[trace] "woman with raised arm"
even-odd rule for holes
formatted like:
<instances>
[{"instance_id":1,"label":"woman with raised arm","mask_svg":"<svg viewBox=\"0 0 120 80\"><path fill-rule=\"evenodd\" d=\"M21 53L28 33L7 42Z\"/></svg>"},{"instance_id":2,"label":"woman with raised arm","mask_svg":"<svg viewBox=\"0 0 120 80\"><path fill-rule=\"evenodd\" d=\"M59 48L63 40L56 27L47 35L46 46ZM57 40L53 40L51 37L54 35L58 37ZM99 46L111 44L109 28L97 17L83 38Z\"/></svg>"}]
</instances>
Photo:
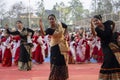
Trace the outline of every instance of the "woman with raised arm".
<instances>
[{"instance_id":1,"label":"woman with raised arm","mask_svg":"<svg viewBox=\"0 0 120 80\"><path fill-rule=\"evenodd\" d=\"M91 31L95 37L96 36L97 36L101 38L101 45L104 57L104 60L100 70L99 79L100 80L120 80L120 65L117 60L114 54L113 55L113 51L110 49L109 45L112 41L112 39L113 31L115 27L115 23L113 21L109 20L107 20L107 21L103 23L102 21L102 17L99 15L95 15L91 21Z\"/></svg>"},{"instance_id":2,"label":"woman with raised arm","mask_svg":"<svg viewBox=\"0 0 120 80\"><path fill-rule=\"evenodd\" d=\"M32 44L30 38L33 36L34 32L34 31L28 28L23 27L22 21L18 20L16 23L17 27L17 30L13 32L10 31L6 25L6 27L7 33L13 35L19 35L20 37L20 53L18 62L18 66L19 70L27 70L25 71L31 70L31 60L32 62L31 57L31 49L33 45Z\"/></svg>"},{"instance_id":3,"label":"woman with raised arm","mask_svg":"<svg viewBox=\"0 0 120 80\"><path fill-rule=\"evenodd\" d=\"M54 14L50 14L48 17L49 23L50 23L50 27L45 30L45 31L44 33L42 21L40 18L40 28L43 35L49 35L51 38L50 44L51 48L50 62L51 66L50 71L49 80L67 80L68 76L68 67L66 61L65 55L67 55L67 52L63 52L60 50L60 46L59 45L61 41L62 40L64 39L64 35L66 28L67 30L67 25L64 24L60 22L57 22L56 18Z\"/></svg>"}]
</instances>

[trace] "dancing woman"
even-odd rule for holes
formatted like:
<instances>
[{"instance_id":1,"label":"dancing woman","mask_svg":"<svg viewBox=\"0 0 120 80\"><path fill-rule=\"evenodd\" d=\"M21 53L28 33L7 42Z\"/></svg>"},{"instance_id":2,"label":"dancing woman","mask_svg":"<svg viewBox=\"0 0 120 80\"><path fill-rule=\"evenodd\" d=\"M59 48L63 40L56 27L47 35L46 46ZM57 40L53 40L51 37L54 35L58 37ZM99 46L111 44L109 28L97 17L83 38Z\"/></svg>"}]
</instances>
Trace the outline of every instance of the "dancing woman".
<instances>
[{"instance_id":1,"label":"dancing woman","mask_svg":"<svg viewBox=\"0 0 120 80\"><path fill-rule=\"evenodd\" d=\"M13 32L11 32L8 28L7 26L6 28L7 32L12 35L19 35L21 39L19 40L21 41L20 44L20 52L18 64L19 70L27 70L25 71L31 70L31 60L32 62L31 57L31 49L33 45L29 42L32 42L30 41L30 37L32 37L34 33L34 31L28 28L23 27L23 25L21 21L17 21L16 23L17 27L17 30Z\"/></svg>"},{"instance_id":2,"label":"dancing woman","mask_svg":"<svg viewBox=\"0 0 120 80\"><path fill-rule=\"evenodd\" d=\"M42 20L40 20L40 29L43 35L49 35L51 36L50 47L51 45L51 50L50 54L51 52L50 59L51 68L50 71L51 69L50 73L49 80L67 80L68 76L68 69L65 56L64 56L60 50L59 43L62 38L63 40L64 34L63 29L65 29L66 31L67 27L66 25L62 23L58 23L54 14L52 14L48 16L49 24L50 22L50 27L46 29L45 33L43 30L43 27Z\"/></svg>"},{"instance_id":3,"label":"dancing woman","mask_svg":"<svg viewBox=\"0 0 120 80\"><path fill-rule=\"evenodd\" d=\"M103 23L102 21L102 17L99 15L95 15L91 21L91 31L95 37L96 36L97 36L101 38L101 45L104 56L104 60L100 70L99 79L100 80L120 80L120 65L117 60L115 56L109 46L109 42L110 44L112 40L113 31L115 27L115 23L113 21L109 20L107 20L107 21ZM96 25L96 29L95 27Z\"/></svg>"}]
</instances>

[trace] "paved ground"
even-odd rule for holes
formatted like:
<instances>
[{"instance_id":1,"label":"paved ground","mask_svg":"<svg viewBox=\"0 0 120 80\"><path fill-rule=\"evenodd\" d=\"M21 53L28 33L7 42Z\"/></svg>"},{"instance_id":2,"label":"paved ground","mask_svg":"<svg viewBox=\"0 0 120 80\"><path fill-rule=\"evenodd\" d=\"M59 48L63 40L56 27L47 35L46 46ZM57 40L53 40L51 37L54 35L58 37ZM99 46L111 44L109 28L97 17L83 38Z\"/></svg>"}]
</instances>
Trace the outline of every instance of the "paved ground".
<instances>
[{"instance_id":1,"label":"paved ground","mask_svg":"<svg viewBox=\"0 0 120 80\"><path fill-rule=\"evenodd\" d=\"M49 63L45 63L43 64L33 64L33 67L31 71L19 71L17 68L17 66L7 67L2 67L0 63L0 80L48 80L49 73L50 69L50 65ZM96 63L92 64L94 63L90 63L88 64L69 64L69 80L97 80L100 66L101 65Z\"/></svg>"}]
</instances>

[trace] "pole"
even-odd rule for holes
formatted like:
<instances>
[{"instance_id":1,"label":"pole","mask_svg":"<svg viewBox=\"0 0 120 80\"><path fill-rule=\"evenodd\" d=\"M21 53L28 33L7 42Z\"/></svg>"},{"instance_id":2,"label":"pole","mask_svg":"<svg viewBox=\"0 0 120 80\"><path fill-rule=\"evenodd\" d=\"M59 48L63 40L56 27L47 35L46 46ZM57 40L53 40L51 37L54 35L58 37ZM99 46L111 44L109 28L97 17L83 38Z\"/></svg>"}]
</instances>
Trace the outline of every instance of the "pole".
<instances>
[{"instance_id":1,"label":"pole","mask_svg":"<svg viewBox=\"0 0 120 80\"><path fill-rule=\"evenodd\" d=\"M97 1L95 0L95 14L97 14Z\"/></svg>"},{"instance_id":2,"label":"pole","mask_svg":"<svg viewBox=\"0 0 120 80\"><path fill-rule=\"evenodd\" d=\"M0 20L1 22L1 28L2 26L2 15Z\"/></svg>"},{"instance_id":3,"label":"pole","mask_svg":"<svg viewBox=\"0 0 120 80\"><path fill-rule=\"evenodd\" d=\"M31 27L30 22L30 0L29 1L29 27Z\"/></svg>"},{"instance_id":4,"label":"pole","mask_svg":"<svg viewBox=\"0 0 120 80\"><path fill-rule=\"evenodd\" d=\"M3 15L2 13L1 18L1 27L4 27L2 25Z\"/></svg>"}]
</instances>

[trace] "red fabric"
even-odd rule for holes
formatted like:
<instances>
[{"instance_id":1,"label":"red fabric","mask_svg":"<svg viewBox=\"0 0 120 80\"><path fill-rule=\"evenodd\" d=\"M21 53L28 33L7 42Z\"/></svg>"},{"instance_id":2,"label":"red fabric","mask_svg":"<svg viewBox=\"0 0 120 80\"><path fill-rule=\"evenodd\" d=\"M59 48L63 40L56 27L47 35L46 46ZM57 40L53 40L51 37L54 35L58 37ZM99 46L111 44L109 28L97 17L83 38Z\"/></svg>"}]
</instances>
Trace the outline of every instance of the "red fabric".
<instances>
[{"instance_id":1,"label":"red fabric","mask_svg":"<svg viewBox=\"0 0 120 80\"><path fill-rule=\"evenodd\" d=\"M17 66L18 62L20 53L20 48L19 46L16 50L14 60L14 62Z\"/></svg>"},{"instance_id":2,"label":"red fabric","mask_svg":"<svg viewBox=\"0 0 120 80\"><path fill-rule=\"evenodd\" d=\"M92 55L98 55L98 49L96 45L93 49Z\"/></svg>"},{"instance_id":3,"label":"red fabric","mask_svg":"<svg viewBox=\"0 0 120 80\"><path fill-rule=\"evenodd\" d=\"M20 39L20 36L13 36L13 41L14 39L17 43Z\"/></svg>"},{"instance_id":4,"label":"red fabric","mask_svg":"<svg viewBox=\"0 0 120 80\"><path fill-rule=\"evenodd\" d=\"M2 63L2 49L0 47L0 63Z\"/></svg>"},{"instance_id":5,"label":"red fabric","mask_svg":"<svg viewBox=\"0 0 120 80\"><path fill-rule=\"evenodd\" d=\"M90 58L90 47L87 43L86 45L85 56L85 60L89 60Z\"/></svg>"},{"instance_id":6,"label":"red fabric","mask_svg":"<svg viewBox=\"0 0 120 80\"><path fill-rule=\"evenodd\" d=\"M37 39L39 38L37 37L39 36L35 35L34 34L32 42L38 44ZM32 52L32 59L35 59L35 52L36 51Z\"/></svg>"},{"instance_id":7,"label":"red fabric","mask_svg":"<svg viewBox=\"0 0 120 80\"><path fill-rule=\"evenodd\" d=\"M68 55L72 57L72 54L70 50L68 53Z\"/></svg>"},{"instance_id":8,"label":"red fabric","mask_svg":"<svg viewBox=\"0 0 120 80\"><path fill-rule=\"evenodd\" d=\"M3 37L1 40L1 42L4 42L8 39L4 37Z\"/></svg>"},{"instance_id":9,"label":"red fabric","mask_svg":"<svg viewBox=\"0 0 120 80\"><path fill-rule=\"evenodd\" d=\"M83 40L82 44L85 44L85 49L86 47L85 54L85 60L89 60L90 58L90 46L88 44L87 40Z\"/></svg>"},{"instance_id":10,"label":"red fabric","mask_svg":"<svg viewBox=\"0 0 120 80\"><path fill-rule=\"evenodd\" d=\"M32 39L33 43L39 44L38 43L37 41L38 37L38 36L33 36L33 41Z\"/></svg>"},{"instance_id":11,"label":"red fabric","mask_svg":"<svg viewBox=\"0 0 120 80\"><path fill-rule=\"evenodd\" d=\"M84 59L82 60L79 55L80 54L76 54L76 62L84 62L86 60Z\"/></svg>"},{"instance_id":12,"label":"red fabric","mask_svg":"<svg viewBox=\"0 0 120 80\"><path fill-rule=\"evenodd\" d=\"M87 44L87 42L88 41L84 40L83 39L82 44Z\"/></svg>"},{"instance_id":13,"label":"red fabric","mask_svg":"<svg viewBox=\"0 0 120 80\"><path fill-rule=\"evenodd\" d=\"M10 39L9 43L11 43L13 40L12 36L8 36L10 37Z\"/></svg>"},{"instance_id":14,"label":"red fabric","mask_svg":"<svg viewBox=\"0 0 120 80\"><path fill-rule=\"evenodd\" d=\"M120 35L120 32L118 32L118 35Z\"/></svg>"},{"instance_id":15,"label":"red fabric","mask_svg":"<svg viewBox=\"0 0 120 80\"><path fill-rule=\"evenodd\" d=\"M39 43L36 48L35 55L35 61L39 63L41 63L45 60L43 60L42 49Z\"/></svg>"},{"instance_id":16,"label":"red fabric","mask_svg":"<svg viewBox=\"0 0 120 80\"><path fill-rule=\"evenodd\" d=\"M2 66L7 66L8 67L12 65L12 55L10 49L7 49L6 47L4 54L2 62Z\"/></svg>"}]
</instances>

